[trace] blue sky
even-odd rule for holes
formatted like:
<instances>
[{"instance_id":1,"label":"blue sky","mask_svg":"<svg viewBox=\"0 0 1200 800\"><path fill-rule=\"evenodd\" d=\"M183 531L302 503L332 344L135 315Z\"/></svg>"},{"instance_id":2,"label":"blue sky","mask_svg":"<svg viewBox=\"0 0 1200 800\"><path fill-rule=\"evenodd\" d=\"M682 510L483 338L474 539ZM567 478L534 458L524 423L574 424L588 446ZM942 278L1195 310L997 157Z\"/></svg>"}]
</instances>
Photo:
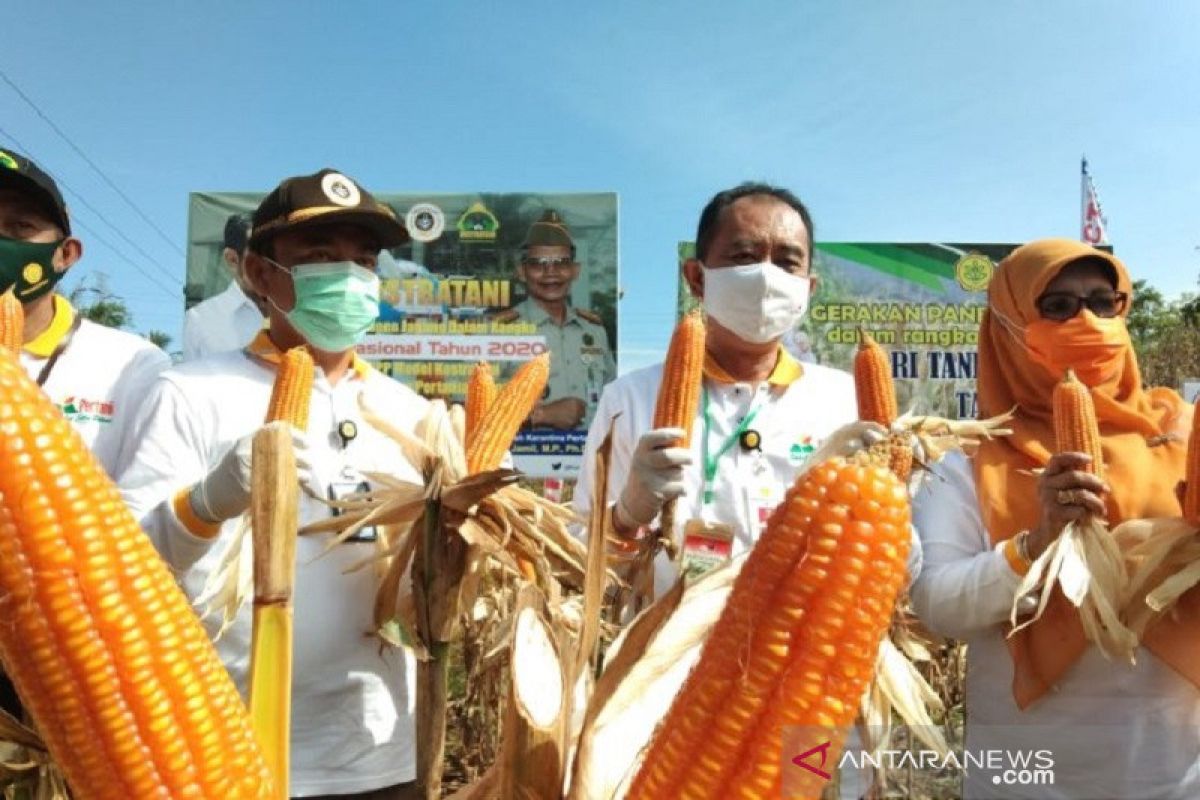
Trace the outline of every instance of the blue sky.
<instances>
[{"instance_id":1,"label":"blue sky","mask_svg":"<svg viewBox=\"0 0 1200 800\"><path fill-rule=\"evenodd\" d=\"M378 191L618 191L621 205L621 368L634 368L662 353L672 320L676 241L691 237L699 210L713 192L750 177L780 183L799 193L813 209L819 239L869 241L1021 241L1048 235L1078 236L1079 156L1086 152L1104 204L1114 245L1134 272L1170 295L1196 289L1200 270L1200 131L1200 4L883 2L560 2L552 3L383 2L25 3L7 13L0 67L145 213L166 238L140 218L8 85L0 81L0 145L21 144L68 186L76 219L113 244L120 254L81 230L88 251L78 275L101 270L133 309L137 330L162 329L179 339L187 193L194 190L266 190L286 176L333 165Z\"/></svg>"}]
</instances>

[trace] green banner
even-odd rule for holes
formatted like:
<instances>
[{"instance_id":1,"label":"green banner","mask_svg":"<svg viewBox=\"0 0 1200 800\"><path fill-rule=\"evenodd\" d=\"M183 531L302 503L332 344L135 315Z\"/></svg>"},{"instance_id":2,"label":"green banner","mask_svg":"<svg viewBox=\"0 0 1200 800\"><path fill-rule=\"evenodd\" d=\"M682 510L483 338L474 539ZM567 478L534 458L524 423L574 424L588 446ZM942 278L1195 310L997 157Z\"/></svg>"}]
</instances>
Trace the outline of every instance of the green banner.
<instances>
[{"instance_id":1,"label":"green banner","mask_svg":"<svg viewBox=\"0 0 1200 800\"><path fill-rule=\"evenodd\" d=\"M954 419L973 418L977 415L975 387L978 331L986 301L986 290L998 262L1018 245L1014 244L950 243L818 243L815 248L814 273L819 279L808 313L795 331L784 339L795 355L849 371L860 330L866 330L889 353L901 410L943 416ZM680 312L696 304L681 279ZM680 265L695 252L691 242L679 244Z\"/></svg>"}]
</instances>

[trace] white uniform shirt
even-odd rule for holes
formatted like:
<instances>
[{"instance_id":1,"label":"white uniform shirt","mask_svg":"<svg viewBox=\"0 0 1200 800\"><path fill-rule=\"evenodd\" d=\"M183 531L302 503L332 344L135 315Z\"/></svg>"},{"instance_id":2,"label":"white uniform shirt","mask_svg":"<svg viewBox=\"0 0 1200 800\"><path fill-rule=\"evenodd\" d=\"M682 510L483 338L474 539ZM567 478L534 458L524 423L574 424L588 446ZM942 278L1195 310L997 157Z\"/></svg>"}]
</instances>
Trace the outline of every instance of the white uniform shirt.
<instances>
[{"instance_id":1,"label":"white uniform shirt","mask_svg":"<svg viewBox=\"0 0 1200 800\"><path fill-rule=\"evenodd\" d=\"M1079 798L1200 798L1200 690L1142 648L1138 650L1135 668L1105 660L1096 647L1089 647L1058 685L1022 712L1012 695L1013 664L1001 630L1020 580L999 549L993 548L981 521L971 462L956 452L935 467L937 477L927 482L914 505L914 522L923 540L924 566L911 594L916 613L932 631L967 640L967 747L973 752L991 749L1018 751L1050 750L1053 761L1053 786L997 785L994 772L969 771L963 787L966 798Z\"/></svg>"},{"instance_id":2,"label":"white uniform shirt","mask_svg":"<svg viewBox=\"0 0 1200 800\"><path fill-rule=\"evenodd\" d=\"M115 478L129 461L135 443L131 428L133 419L154 381L171 360L155 345L142 337L81 319L77 330L70 334L76 313L64 297L54 296L55 312L47 331L25 345L20 354L20 361L30 378L37 381L45 371L56 348L66 339L67 345L45 375L43 391L59 407L110 476Z\"/></svg>"},{"instance_id":3,"label":"white uniform shirt","mask_svg":"<svg viewBox=\"0 0 1200 800\"><path fill-rule=\"evenodd\" d=\"M194 306L185 313L183 332L183 358L188 361L217 353L240 349L248 344L263 326L264 318L255 304L248 298L235 281L231 281L225 290Z\"/></svg>"},{"instance_id":4,"label":"white uniform shirt","mask_svg":"<svg viewBox=\"0 0 1200 800\"><path fill-rule=\"evenodd\" d=\"M691 517L727 524L733 528L732 555L746 551L757 540L770 513L780 501L812 451L836 429L858 418L853 379L845 372L814 364L800 365L789 356L781 359L772 378L753 387L748 383L717 380L707 374L704 380L711 428L708 432L710 457L714 455L752 409L758 409L749 427L761 434L761 451L747 451L736 442L718 459L710 504L704 504L702 442L705 432L703 400L693 427L691 447L693 463L685 472L687 490L676 506L676 541L682 541L682 528ZM616 502L630 473L632 457L640 436L653 428L654 409L663 368L661 364L628 373L606 387L590 429L574 500L575 509L586 518L591 506L593 458L612 424L613 435L608 502ZM677 570L663 553L656 562L655 596L665 593L677 578ZM915 548L909 564L914 575L919 568L919 548ZM705 369L713 373L711 362Z\"/></svg>"},{"instance_id":5,"label":"white uniform shirt","mask_svg":"<svg viewBox=\"0 0 1200 800\"><path fill-rule=\"evenodd\" d=\"M318 558L330 535L300 536L297 547L293 705L291 737L291 792L293 796L359 793L411 780L415 777L413 661L408 651L383 647L369 635L378 576L371 567L347 574L345 569L373 553L374 543L345 544ZM177 571L189 598L196 599L241 521L226 521L215 540L198 538L185 529L172 510L172 497L181 489L201 480L238 439L262 426L276 370L236 350L176 367L162 374L137 422L144 434L135 459L120 481L123 496L165 559ZM358 400L408 432L425 413L428 401L359 361L360 374L353 372L331 387L318 367L311 400L309 427L315 491L325 497L331 484L354 484L364 480L359 471L378 471L421 482L395 444L363 420ZM249 602L216 644L222 659L243 694L247 688L252 615ZM300 524L328 517L328 507L301 493ZM344 446L336 431L338 421L354 420L358 436ZM216 619L205 623L214 632Z\"/></svg>"}]
</instances>

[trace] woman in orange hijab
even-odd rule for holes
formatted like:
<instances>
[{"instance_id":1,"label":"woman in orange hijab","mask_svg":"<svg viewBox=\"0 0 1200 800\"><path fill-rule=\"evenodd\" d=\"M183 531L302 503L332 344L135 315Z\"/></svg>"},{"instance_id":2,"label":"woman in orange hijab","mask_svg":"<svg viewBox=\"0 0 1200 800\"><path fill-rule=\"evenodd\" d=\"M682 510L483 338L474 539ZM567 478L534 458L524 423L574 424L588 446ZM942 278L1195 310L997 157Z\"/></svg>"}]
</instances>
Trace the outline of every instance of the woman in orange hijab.
<instances>
[{"instance_id":1,"label":"woman in orange hijab","mask_svg":"<svg viewBox=\"0 0 1200 800\"><path fill-rule=\"evenodd\" d=\"M978 360L979 411L984 418L1016 408L1012 436L986 443L973 459L948 457L914 503L914 522L921 534L926 565L911 592L917 612L933 631L967 640L967 749L1033 754L1032 770L1051 769L1054 786L1021 785L1018 778L984 768L967 769L963 796L970 798L1200 798L1200 598L1195 591L1180 599L1178 619L1163 621L1146 633L1134 667L1108 661L1085 640L1076 610L1057 592L1040 620L1010 636L1009 614L1022 576L1069 522L1088 513L1105 515L1112 526L1127 519L1180 515L1175 486L1183 478L1190 407L1168 389L1144 389L1125 322L1132 293L1131 280L1121 260L1079 242L1049 238L1020 247L1001 263L990 285L980 336ZM1051 390L1070 368L1091 388L1101 432L1105 480L1083 471L1087 455L1055 452L1051 410Z\"/></svg>"}]
</instances>

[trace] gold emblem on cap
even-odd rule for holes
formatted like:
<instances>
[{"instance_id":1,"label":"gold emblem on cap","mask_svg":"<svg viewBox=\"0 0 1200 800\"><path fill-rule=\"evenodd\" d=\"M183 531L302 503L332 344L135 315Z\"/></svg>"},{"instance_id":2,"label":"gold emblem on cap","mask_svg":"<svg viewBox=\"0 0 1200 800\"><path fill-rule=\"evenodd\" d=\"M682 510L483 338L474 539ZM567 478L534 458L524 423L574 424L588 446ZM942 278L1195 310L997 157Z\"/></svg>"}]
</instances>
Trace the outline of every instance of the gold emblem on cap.
<instances>
[{"instance_id":1,"label":"gold emblem on cap","mask_svg":"<svg viewBox=\"0 0 1200 800\"><path fill-rule=\"evenodd\" d=\"M43 267L39 264L35 262L30 262L22 269L22 278L28 284L37 284L43 279Z\"/></svg>"},{"instance_id":2,"label":"gold emblem on cap","mask_svg":"<svg viewBox=\"0 0 1200 800\"><path fill-rule=\"evenodd\" d=\"M322 190L328 199L337 206L352 207L359 205L361 201L361 195L359 189L353 181L341 173L332 172L322 177L321 184Z\"/></svg>"}]
</instances>

